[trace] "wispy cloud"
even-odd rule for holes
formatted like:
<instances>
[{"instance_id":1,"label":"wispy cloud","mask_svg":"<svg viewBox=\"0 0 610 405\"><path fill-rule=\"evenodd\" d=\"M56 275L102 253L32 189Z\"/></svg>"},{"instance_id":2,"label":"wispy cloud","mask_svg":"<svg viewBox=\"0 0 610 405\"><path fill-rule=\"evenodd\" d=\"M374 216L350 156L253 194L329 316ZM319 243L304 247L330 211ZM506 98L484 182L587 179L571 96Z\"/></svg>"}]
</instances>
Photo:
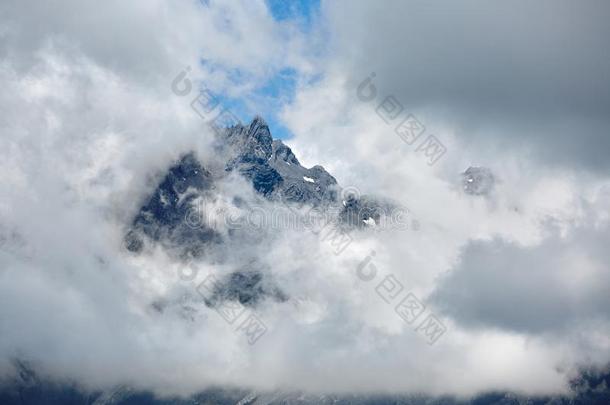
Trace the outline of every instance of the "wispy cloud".
<instances>
[{"instance_id":1,"label":"wispy cloud","mask_svg":"<svg viewBox=\"0 0 610 405\"><path fill-rule=\"evenodd\" d=\"M0 371L11 374L10 359L25 358L38 366L44 376L94 389L123 385L164 393L188 394L213 385L238 385L263 391L287 387L302 390L357 392L387 391L466 395L495 389L532 393L566 392L569 379L582 366L608 363L608 259L609 182L607 172L607 29L608 7L600 2L507 5L398 2L328 2L283 7L284 2L242 1L113 1L100 3L65 0L61 2L3 2L0 6L0 109ZM285 137L305 167L321 164L345 187L353 184L364 194L382 195L408 207L418 222L418 230L354 231L342 252L315 232L299 227L252 228L248 242L233 240L196 263L201 280L211 273L221 278L254 259L270 273L289 299L264 302L254 312L266 330L251 346L246 313L232 323L198 299L194 284L178 277L184 264L157 245L138 257L123 247L124 232L168 168L182 154L192 150L205 167L223 167L208 126L190 104L207 89L243 122L256 113L270 114L271 131ZM262 200L243 177L219 170L212 208L236 209L235 200L268 212L288 209L281 202ZM493 193L464 193L461 174L470 166L487 167L494 178ZM358 84L375 71L376 102L364 103L357 97ZM432 133L446 150L431 162L420 146ZM189 93L172 91L172 82L188 66ZM431 318L444 334L427 329ZM377 270L375 281L367 282L372 264Z\"/></svg>"}]
</instances>

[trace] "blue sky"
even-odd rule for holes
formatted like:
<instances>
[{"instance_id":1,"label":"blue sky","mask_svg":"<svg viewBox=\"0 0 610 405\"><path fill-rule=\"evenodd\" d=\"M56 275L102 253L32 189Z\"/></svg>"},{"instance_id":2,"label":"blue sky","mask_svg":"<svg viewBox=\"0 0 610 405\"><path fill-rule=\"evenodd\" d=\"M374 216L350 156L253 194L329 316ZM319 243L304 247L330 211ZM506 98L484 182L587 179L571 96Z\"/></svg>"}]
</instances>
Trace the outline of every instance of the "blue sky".
<instances>
[{"instance_id":1,"label":"blue sky","mask_svg":"<svg viewBox=\"0 0 610 405\"><path fill-rule=\"evenodd\" d=\"M235 98L221 94L217 95L221 101L223 107L231 110L245 125L256 115L261 115L267 122L274 138L285 139L290 138L292 135L288 129L281 123L278 116L283 105L292 101L295 93L298 73L294 69L288 68L279 71L272 76L261 86L257 88L251 93L247 99ZM234 82L239 82L246 79L241 77L241 72L236 71L232 74Z\"/></svg>"},{"instance_id":2,"label":"blue sky","mask_svg":"<svg viewBox=\"0 0 610 405\"><path fill-rule=\"evenodd\" d=\"M283 105L293 100L299 79L299 74L294 68L285 68L276 72L262 85L254 89L247 99L232 98L225 94L218 94L223 106L231 110L246 125L256 114L260 115L267 121L274 139L289 139L293 134L283 125L278 117ZM266 3L273 18L277 21L290 21L297 24L303 32L307 33L312 27L315 17L319 13L320 5L319 0L296 0L292 1L278 0L267 0ZM248 82L249 78L239 68L229 72L230 77L234 83L241 83ZM201 62L213 70L214 66L205 60Z\"/></svg>"},{"instance_id":3,"label":"blue sky","mask_svg":"<svg viewBox=\"0 0 610 405\"><path fill-rule=\"evenodd\" d=\"M320 4L319 0L271 0L267 0L266 2L274 18L278 21L289 19L293 19L302 20L303 23L307 25L311 25L313 17L320 9Z\"/></svg>"}]
</instances>

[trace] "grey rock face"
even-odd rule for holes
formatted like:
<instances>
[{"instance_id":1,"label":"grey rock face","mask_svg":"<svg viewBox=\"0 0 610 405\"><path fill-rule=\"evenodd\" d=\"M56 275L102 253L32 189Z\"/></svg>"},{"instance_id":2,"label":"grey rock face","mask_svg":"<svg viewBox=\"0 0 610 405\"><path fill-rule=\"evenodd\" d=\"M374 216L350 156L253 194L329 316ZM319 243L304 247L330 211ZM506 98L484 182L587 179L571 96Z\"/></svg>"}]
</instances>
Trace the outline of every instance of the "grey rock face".
<instances>
[{"instance_id":1,"label":"grey rock face","mask_svg":"<svg viewBox=\"0 0 610 405\"><path fill-rule=\"evenodd\" d=\"M495 181L494 177L490 169L483 167L469 167L462 175L462 182L464 193L472 195L488 195L493 189Z\"/></svg>"},{"instance_id":2,"label":"grey rock face","mask_svg":"<svg viewBox=\"0 0 610 405\"><path fill-rule=\"evenodd\" d=\"M339 222L346 226L354 228L364 228L373 221L375 225L387 225L393 212L399 207L392 203L384 201L369 195L361 196L347 196L345 201L343 201L343 208L339 214Z\"/></svg>"},{"instance_id":3,"label":"grey rock face","mask_svg":"<svg viewBox=\"0 0 610 405\"><path fill-rule=\"evenodd\" d=\"M337 181L322 166L316 165L309 169L302 166L297 159L289 147L279 140L275 140L272 145L273 151L270 161L270 165L281 175L283 180L280 188L278 192L285 201L316 206L332 204L337 202Z\"/></svg>"},{"instance_id":4,"label":"grey rock face","mask_svg":"<svg viewBox=\"0 0 610 405\"><path fill-rule=\"evenodd\" d=\"M229 157L226 167L227 171L237 170L251 181L255 190L270 199L281 197L291 202L318 205L336 200L336 194L333 189L337 186L336 180L321 166L315 166L309 169L302 166L290 148L281 141L272 139L268 126L262 118L256 117L248 126L239 125L226 129L221 135L219 141L219 149L228 153Z\"/></svg>"},{"instance_id":5,"label":"grey rock face","mask_svg":"<svg viewBox=\"0 0 610 405\"><path fill-rule=\"evenodd\" d=\"M224 130L219 138L219 149L229 155L225 170L229 171L237 170L245 177L251 181L255 190L264 196L268 196L276 190L283 180L280 175L269 163L272 153L272 138L268 126L262 118L257 117L247 126L238 125Z\"/></svg>"},{"instance_id":6,"label":"grey rock face","mask_svg":"<svg viewBox=\"0 0 610 405\"><path fill-rule=\"evenodd\" d=\"M134 220L131 229L126 236L125 243L128 250L139 253L143 246L143 236L163 243L169 248L175 248L181 250L183 254L189 254L196 257L201 255L203 246L211 242L220 242L219 237L214 230L204 226L193 227L188 224L186 220L188 214L192 207L193 200L209 192L212 187L212 180L211 175L197 160L194 154L190 153L185 155L169 169L168 173L141 209Z\"/></svg>"},{"instance_id":7,"label":"grey rock face","mask_svg":"<svg viewBox=\"0 0 610 405\"><path fill-rule=\"evenodd\" d=\"M245 306L254 307L264 299L269 298L278 302L285 302L288 298L273 281L266 272L254 269L246 268L230 274L217 285L212 295L206 304L211 307L213 307L224 301L236 301Z\"/></svg>"}]
</instances>

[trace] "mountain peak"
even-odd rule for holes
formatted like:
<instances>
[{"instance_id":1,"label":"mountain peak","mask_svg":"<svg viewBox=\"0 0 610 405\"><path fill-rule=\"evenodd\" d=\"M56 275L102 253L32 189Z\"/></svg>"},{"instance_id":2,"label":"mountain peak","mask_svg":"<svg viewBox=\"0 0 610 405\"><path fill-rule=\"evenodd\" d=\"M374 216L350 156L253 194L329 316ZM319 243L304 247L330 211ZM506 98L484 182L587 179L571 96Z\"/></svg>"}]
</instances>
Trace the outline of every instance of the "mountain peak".
<instances>
[{"instance_id":1,"label":"mountain peak","mask_svg":"<svg viewBox=\"0 0 610 405\"><path fill-rule=\"evenodd\" d=\"M262 116L258 115L256 115L253 119L250 125L250 126L254 125L267 126L268 128L268 125L264 118Z\"/></svg>"},{"instance_id":2,"label":"mountain peak","mask_svg":"<svg viewBox=\"0 0 610 405\"><path fill-rule=\"evenodd\" d=\"M192 152L182 155L170 168L158 186L141 207L132 224L132 228L126 237L127 246L130 251L140 251L144 246L142 234L155 241L169 240L169 248L179 247L184 256L198 256L202 254L203 248L213 242L219 241L220 235L210 228L202 227L193 230L186 221L191 208L197 200L211 198L213 183L227 172L237 172L250 181L255 191L264 197L271 200L282 198L287 202L317 206L326 206L337 203L337 181L321 165L309 169L302 166L290 148L281 141L273 139L267 124L262 117L257 116L248 124L226 128L218 134L217 152L223 162L221 171L211 174Z\"/></svg>"}]
</instances>

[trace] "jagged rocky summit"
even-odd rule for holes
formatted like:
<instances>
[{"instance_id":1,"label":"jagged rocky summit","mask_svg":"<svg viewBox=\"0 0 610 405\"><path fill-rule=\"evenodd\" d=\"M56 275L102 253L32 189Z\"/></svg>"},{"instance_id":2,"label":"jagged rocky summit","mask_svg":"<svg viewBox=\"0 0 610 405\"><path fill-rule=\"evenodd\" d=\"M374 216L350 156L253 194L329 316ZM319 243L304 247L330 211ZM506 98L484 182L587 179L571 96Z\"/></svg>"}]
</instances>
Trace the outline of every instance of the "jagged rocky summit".
<instances>
[{"instance_id":1,"label":"jagged rocky summit","mask_svg":"<svg viewBox=\"0 0 610 405\"><path fill-rule=\"evenodd\" d=\"M290 148L280 140L273 140L268 126L262 118L256 117L248 126L239 125L228 129L221 133L218 139L218 149L228 155L228 161L224 170L230 171L236 170L250 180L255 190L259 193L270 198L281 196L292 202L316 205L335 202L337 197L336 193L337 181L321 166L317 165L311 168L306 168L302 166Z\"/></svg>"},{"instance_id":2,"label":"jagged rocky summit","mask_svg":"<svg viewBox=\"0 0 610 405\"><path fill-rule=\"evenodd\" d=\"M146 240L161 242L170 247L180 249L183 254L197 257L204 254L207 246L222 242L221 236L212 229L204 226L194 227L188 223L188 214L197 199L209 199L213 193L215 179L220 178L229 173L238 173L250 182L256 193L266 200L313 207L336 212L336 219L344 226L362 227L373 221L378 221L392 206L381 199L369 196L344 196L346 200L341 200L341 190L335 178L319 165L309 168L303 167L290 148L281 141L273 139L268 126L262 118L257 117L248 125L239 125L219 131L215 144L215 151L223 160L222 172L212 173L191 152L187 152L172 166L137 214L126 237L126 246L130 251L140 252Z\"/></svg>"},{"instance_id":3,"label":"jagged rocky summit","mask_svg":"<svg viewBox=\"0 0 610 405\"><path fill-rule=\"evenodd\" d=\"M204 257L223 264L239 256L238 252L246 245L256 245L264 232L235 229L222 233L208 223L192 217L198 202L213 201L219 192L216 188L218 182L230 175L241 175L251 186L258 198L271 204L276 203L282 206L307 207L329 213L338 226L349 228L363 228L371 224L378 223L391 207L388 203L370 196L341 195L341 190L335 178L319 165L307 168L302 165L290 148L281 141L273 139L268 126L262 118L256 117L250 124L233 126L217 132L214 144L214 154L218 161L206 166L205 162L200 162L193 152L185 152L168 170L136 215L126 234L125 245L128 250L137 254L143 252L148 245L160 244L178 260L187 261ZM256 257L250 257L241 262L231 264L235 271L224 276L222 286L215 291L213 297L205 303L211 307L225 300L238 301L243 305L254 306L267 298L281 303L289 298L275 283L265 264L259 262ZM248 204L236 199L231 204L242 208ZM156 303L155 309L163 310L163 304Z\"/></svg>"}]
</instances>

